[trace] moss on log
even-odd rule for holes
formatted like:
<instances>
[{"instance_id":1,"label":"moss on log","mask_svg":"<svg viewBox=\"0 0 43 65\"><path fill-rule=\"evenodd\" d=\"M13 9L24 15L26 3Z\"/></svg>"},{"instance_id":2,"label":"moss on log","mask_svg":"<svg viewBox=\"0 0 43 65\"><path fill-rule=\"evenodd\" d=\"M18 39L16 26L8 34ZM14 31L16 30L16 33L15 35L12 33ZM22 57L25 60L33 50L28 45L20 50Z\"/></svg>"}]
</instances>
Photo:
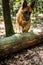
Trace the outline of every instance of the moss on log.
<instances>
[{"instance_id":1,"label":"moss on log","mask_svg":"<svg viewBox=\"0 0 43 65\"><path fill-rule=\"evenodd\" d=\"M6 56L8 54L13 52L17 52L17 51L22 49L25 48L26 48L33 45L38 43L43 42L43 34L37 35L32 32L30 32L28 33L16 34L9 37L8 37L1 39L0 40L0 57Z\"/></svg>"}]
</instances>

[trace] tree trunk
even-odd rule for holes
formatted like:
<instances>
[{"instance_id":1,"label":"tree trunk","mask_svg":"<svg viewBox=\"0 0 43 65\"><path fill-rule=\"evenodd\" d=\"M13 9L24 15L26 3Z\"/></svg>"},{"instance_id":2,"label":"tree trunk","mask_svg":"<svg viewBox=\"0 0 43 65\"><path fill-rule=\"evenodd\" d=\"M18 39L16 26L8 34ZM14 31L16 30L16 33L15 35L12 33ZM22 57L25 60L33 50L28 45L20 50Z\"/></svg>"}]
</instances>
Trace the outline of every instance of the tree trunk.
<instances>
[{"instance_id":1,"label":"tree trunk","mask_svg":"<svg viewBox=\"0 0 43 65\"><path fill-rule=\"evenodd\" d=\"M13 35L14 33L14 32L11 20L10 11L9 0L2 0L3 13L4 17L4 21L5 25L6 35L7 37Z\"/></svg>"},{"instance_id":2,"label":"tree trunk","mask_svg":"<svg viewBox=\"0 0 43 65\"><path fill-rule=\"evenodd\" d=\"M3 38L5 39L0 39L0 57L2 57L8 55L9 53L18 52L16 51L21 50L30 46L32 46L41 42L43 43L43 34L37 35L32 32L27 33L17 34L16 34L9 37Z\"/></svg>"}]
</instances>

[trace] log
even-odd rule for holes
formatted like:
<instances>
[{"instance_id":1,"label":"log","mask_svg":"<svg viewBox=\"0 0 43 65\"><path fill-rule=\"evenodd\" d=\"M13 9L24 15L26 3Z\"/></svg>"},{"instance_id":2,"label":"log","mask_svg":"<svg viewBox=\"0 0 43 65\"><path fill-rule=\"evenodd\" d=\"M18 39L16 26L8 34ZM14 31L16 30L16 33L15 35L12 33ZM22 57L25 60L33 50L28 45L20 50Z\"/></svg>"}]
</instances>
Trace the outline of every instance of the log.
<instances>
[{"instance_id":1,"label":"log","mask_svg":"<svg viewBox=\"0 0 43 65\"><path fill-rule=\"evenodd\" d=\"M34 32L27 32L29 33L16 34L12 35L12 36L1 39L0 40L0 57L2 57L8 55L10 53L17 52L19 50L26 48L30 46L32 46L41 42L43 42L43 34L38 35L33 33Z\"/></svg>"}]
</instances>

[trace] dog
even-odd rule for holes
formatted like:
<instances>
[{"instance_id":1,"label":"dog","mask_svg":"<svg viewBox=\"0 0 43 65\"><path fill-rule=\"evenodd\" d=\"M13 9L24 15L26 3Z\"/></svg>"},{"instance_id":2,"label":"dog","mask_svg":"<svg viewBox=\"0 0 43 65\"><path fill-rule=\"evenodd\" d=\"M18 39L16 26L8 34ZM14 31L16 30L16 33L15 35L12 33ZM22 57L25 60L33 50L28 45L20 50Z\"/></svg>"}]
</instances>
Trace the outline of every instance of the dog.
<instances>
[{"instance_id":1,"label":"dog","mask_svg":"<svg viewBox=\"0 0 43 65\"><path fill-rule=\"evenodd\" d=\"M28 32L29 29L31 25L31 19L30 21L32 11L34 7L35 3L35 1L33 1L29 6L26 0L24 0L23 4L22 5L18 11L16 17L16 33Z\"/></svg>"}]
</instances>

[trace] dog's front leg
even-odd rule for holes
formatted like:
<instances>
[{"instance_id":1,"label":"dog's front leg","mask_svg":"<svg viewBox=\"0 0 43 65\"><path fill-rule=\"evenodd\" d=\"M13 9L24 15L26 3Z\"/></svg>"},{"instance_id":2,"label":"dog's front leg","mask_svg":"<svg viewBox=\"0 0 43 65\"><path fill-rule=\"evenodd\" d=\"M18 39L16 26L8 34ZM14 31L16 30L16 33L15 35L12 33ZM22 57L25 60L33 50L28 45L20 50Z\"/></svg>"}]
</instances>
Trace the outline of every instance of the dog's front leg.
<instances>
[{"instance_id":1,"label":"dog's front leg","mask_svg":"<svg viewBox=\"0 0 43 65\"><path fill-rule=\"evenodd\" d=\"M28 31L30 28L31 23L28 23L23 29L22 31L24 32L28 32Z\"/></svg>"},{"instance_id":2,"label":"dog's front leg","mask_svg":"<svg viewBox=\"0 0 43 65\"><path fill-rule=\"evenodd\" d=\"M20 25L19 24L18 22L16 25L16 33L22 33L22 29Z\"/></svg>"}]
</instances>

